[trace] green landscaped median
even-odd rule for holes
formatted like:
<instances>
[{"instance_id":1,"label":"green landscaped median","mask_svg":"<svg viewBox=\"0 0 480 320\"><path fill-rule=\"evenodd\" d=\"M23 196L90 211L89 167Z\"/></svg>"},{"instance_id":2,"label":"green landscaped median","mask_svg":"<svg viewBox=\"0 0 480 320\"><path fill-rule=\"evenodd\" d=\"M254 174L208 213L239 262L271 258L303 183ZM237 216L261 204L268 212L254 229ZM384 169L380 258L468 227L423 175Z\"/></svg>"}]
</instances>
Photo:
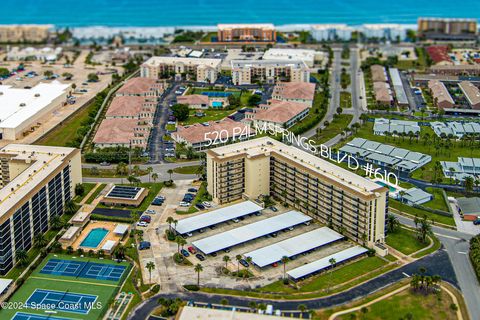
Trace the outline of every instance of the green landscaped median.
<instances>
[{"instance_id":1,"label":"green landscaped median","mask_svg":"<svg viewBox=\"0 0 480 320\"><path fill-rule=\"evenodd\" d=\"M73 198L74 202L79 203L85 198L88 194L96 185L95 183L83 183L82 186L83 184L84 191L82 195L78 195Z\"/></svg>"},{"instance_id":2,"label":"green landscaped median","mask_svg":"<svg viewBox=\"0 0 480 320\"><path fill-rule=\"evenodd\" d=\"M106 184L100 184L98 187L90 196L86 201L86 204L91 204L94 200L100 193L104 188L105 188Z\"/></svg>"},{"instance_id":3,"label":"green landscaped median","mask_svg":"<svg viewBox=\"0 0 480 320\"><path fill-rule=\"evenodd\" d=\"M199 165L195 165L193 166L178 167L173 169L173 170L175 173L184 174L197 174L200 167Z\"/></svg>"},{"instance_id":4,"label":"green landscaped median","mask_svg":"<svg viewBox=\"0 0 480 320\"><path fill-rule=\"evenodd\" d=\"M189 116L186 120L179 123L181 125L190 125L196 123L201 123L211 121L217 121L222 119L226 117L235 112L234 110L212 109L208 109L206 110L202 110L202 112L206 115L202 117L197 117L195 116L196 110L190 110L189 115Z\"/></svg>"},{"instance_id":5,"label":"green landscaped median","mask_svg":"<svg viewBox=\"0 0 480 320\"><path fill-rule=\"evenodd\" d=\"M430 294L426 295L422 293L415 293L408 288L392 296L368 306L363 312L361 310L343 315L335 318L344 320L357 319L367 320L374 319L390 320L407 319L435 320L439 319L446 320L457 320L456 311L449 307L454 302L449 295L443 291L440 299L438 294Z\"/></svg>"},{"instance_id":6,"label":"green landscaped median","mask_svg":"<svg viewBox=\"0 0 480 320\"><path fill-rule=\"evenodd\" d=\"M240 290L209 288L201 287L201 291L212 293L254 297L272 299L285 299L289 300L314 298L328 295L346 290L367 280L378 276L396 267L388 262L381 258L374 256L365 258L343 265L337 266L331 274L329 271L316 276L313 276L297 284L299 288L297 289L289 285L284 285L282 281L278 281L258 289L250 290Z\"/></svg>"},{"instance_id":7,"label":"green landscaped median","mask_svg":"<svg viewBox=\"0 0 480 320\"><path fill-rule=\"evenodd\" d=\"M337 135L342 133L346 129L353 118L353 115L344 114L340 114L335 116L332 122L326 128L321 131L319 135L315 135L313 138L317 144L321 144L328 141Z\"/></svg>"},{"instance_id":8,"label":"green landscaped median","mask_svg":"<svg viewBox=\"0 0 480 320\"><path fill-rule=\"evenodd\" d=\"M399 227L396 231L392 233L388 233L386 237L386 243L390 246L404 254L409 255L422 249L426 247L430 244L430 241L423 243L419 241L415 232L409 229Z\"/></svg>"},{"instance_id":9,"label":"green landscaped median","mask_svg":"<svg viewBox=\"0 0 480 320\"><path fill-rule=\"evenodd\" d=\"M390 207L404 213L408 214L412 216L416 216L421 217L425 215L430 220L440 223L452 226L455 226L455 222L452 216L445 216L421 209L410 206L393 199L389 199L389 207Z\"/></svg>"},{"instance_id":10,"label":"green landscaped median","mask_svg":"<svg viewBox=\"0 0 480 320\"><path fill-rule=\"evenodd\" d=\"M93 258L86 258L74 257L67 255L56 255L50 254L33 272L20 287L9 300L9 302L26 304L25 303L36 289L41 289L74 294L74 293L97 296L95 303L97 307L92 307L87 313L71 312L55 310L55 317L71 319L71 318L88 320L93 319L99 319L103 316L112 300L129 271L130 265L127 263L119 263L109 260L101 260ZM59 259L79 261L86 261L103 264L122 265L126 267L120 280L116 281L102 280L71 276L63 276L46 274L40 273L43 267L50 259ZM12 308L0 310L0 319L10 319L20 310ZM28 308L19 311L40 315L52 315L41 309ZM85 308L85 306L80 307Z\"/></svg>"}]
</instances>

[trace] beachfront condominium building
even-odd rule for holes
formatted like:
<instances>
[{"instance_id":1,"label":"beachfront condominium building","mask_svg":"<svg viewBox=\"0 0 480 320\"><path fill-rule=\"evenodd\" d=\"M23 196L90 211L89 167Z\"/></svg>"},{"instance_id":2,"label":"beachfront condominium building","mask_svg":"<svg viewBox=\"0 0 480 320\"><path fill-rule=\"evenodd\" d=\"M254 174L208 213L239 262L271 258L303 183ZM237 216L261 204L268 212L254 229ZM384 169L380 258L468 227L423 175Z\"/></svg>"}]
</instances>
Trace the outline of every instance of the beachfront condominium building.
<instances>
[{"instance_id":1,"label":"beachfront condominium building","mask_svg":"<svg viewBox=\"0 0 480 320\"><path fill-rule=\"evenodd\" d=\"M199 82L213 83L217 80L218 74L220 71L221 59L186 58L176 57L167 57L160 56L156 57L152 57L141 65L141 77L156 79L163 79L171 77L171 76L180 77Z\"/></svg>"},{"instance_id":2,"label":"beachfront condominium building","mask_svg":"<svg viewBox=\"0 0 480 320\"><path fill-rule=\"evenodd\" d=\"M360 29L363 35L367 38L371 38L391 40L402 40L406 38L406 34L407 28L405 25L395 24L363 24Z\"/></svg>"},{"instance_id":3,"label":"beachfront condominium building","mask_svg":"<svg viewBox=\"0 0 480 320\"><path fill-rule=\"evenodd\" d=\"M347 41L351 39L352 33L354 30L353 28L344 24L321 24L317 25L313 25L311 28L311 34L313 38L317 41L331 41L342 40Z\"/></svg>"},{"instance_id":4,"label":"beachfront condominium building","mask_svg":"<svg viewBox=\"0 0 480 320\"><path fill-rule=\"evenodd\" d=\"M80 150L72 148L54 147L32 145L10 144L0 150L0 275L5 275L16 263L16 253L20 250L28 250L32 247L35 236L46 232L50 226L51 219L64 213L66 203L73 198L75 185L82 182L81 169L81 155Z\"/></svg>"},{"instance_id":5,"label":"beachfront condominium building","mask_svg":"<svg viewBox=\"0 0 480 320\"><path fill-rule=\"evenodd\" d=\"M264 137L207 150L207 173L208 191L216 203L223 204L243 198L255 199L269 195L317 219L322 223L327 224L355 241L368 243L371 247L375 242L384 242L385 226L385 218L388 208L388 190L383 187L352 172L337 166L323 159L293 146L292 147L268 137Z\"/></svg>"},{"instance_id":6,"label":"beachfront condominium building","mask_svg":"<svg viewBox=\"0 0 480 320\"><path fill-rule=\"evenodd\" d=\"M233 84L238 85L244 85L259 82L275 83L279 81L290 82L310 82L310 70L304 61L290 61L286 60L282 61L268 60L232 60L231 63Z\"/></svg>"},{"instance_id":7,"label":"beachfront condominium building","mask_svg":"<svg viewBox=\"0 0 480 320\"><path fill-rule=\"evenodd\" d=\"M419 18L417 23L418 33L421 36L425 36L428 38L443 40L441 39L474 39L477 32L478 34L477 19L459 18L423 18Z\"/></svg>"},{"instance_id":8,"label":"beachfront condominium building","mask_svg":"<svg viewBox=\"0 0 480 320\"><path fill-rule=\"evenodd\" d=\"M31 43L36 43L45 42L48 38L50 30L53 30L53 25L0 25L0 43L22 43L26 42Z\"/></svg>"},{"instance_id":9,"label":"beachfront condominium building","mask_svg":"<svg viewBox=\"0 0 480 320\"><path fill-rule=\"evenodd\" d=\"M218 33L217 31L218 42L276 42L276 32L275 28L273 24L218 24Z\"/></svg>"},{"instance_id":10,"label":"beachfront condominium building","mask_svg":"<svg viewBox=\"0 0 480 320\"><path fill-rule=\"evenodd\" d=\"M9 85L0 85L0 104L1 108L0 117L0 140L16 140L21 138L29 132L33 131L44 121L51 117L51 113L65 104L70 90L70 84L63 84L57 81L49 83L40 83L30 89L16 88Z\"/></svg>"}]
</instances>

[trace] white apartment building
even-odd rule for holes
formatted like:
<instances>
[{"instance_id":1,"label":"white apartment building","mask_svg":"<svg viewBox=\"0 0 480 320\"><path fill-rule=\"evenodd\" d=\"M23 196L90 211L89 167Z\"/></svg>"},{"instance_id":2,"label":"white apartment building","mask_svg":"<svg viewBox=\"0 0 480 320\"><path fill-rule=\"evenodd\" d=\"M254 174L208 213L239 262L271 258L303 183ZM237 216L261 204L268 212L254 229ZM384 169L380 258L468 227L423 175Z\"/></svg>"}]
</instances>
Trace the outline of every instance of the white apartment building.
<instances>
[{"instance_id":1,"label":"white apartment building","mask_svg":"<svg viewBox=\"0 0 480 320\"><path fill-rule=\"evenodd\" d=\"M313 25L311 28L311 34L313 38L317 41L327 41L342 40L347 41L351 39L352 33L354 30L353 28L344 24L321 24L317 25Z\"/></svg>"},{"instance_id":2,"label":"white apartment building","mask_svg":"<svg viewBox=\"0 0 480 320\"><path fill-rule=\"evenodd\" d=\"M288 82L310 82L310 70L304 61L273 60L232 60L231 63L233 84L238 85L243 85L255 83L256 81L271 83L275 83L279 81Z\"/></svg>"},{"instance_id":3,"label":"white apartment building","mask_svg":"<svg viewBox=\"0 0 480 320\"><path fill-rule=\"evenodd\" d=\"M186 58L178 57L165 57L153 57L151 58L141 65L141 77L156 79L163 78L168 78L172 76L180 77L199 82L213 83L217 80L218 74L220 71L221 59Z\"/></svg>"}]
</instances>

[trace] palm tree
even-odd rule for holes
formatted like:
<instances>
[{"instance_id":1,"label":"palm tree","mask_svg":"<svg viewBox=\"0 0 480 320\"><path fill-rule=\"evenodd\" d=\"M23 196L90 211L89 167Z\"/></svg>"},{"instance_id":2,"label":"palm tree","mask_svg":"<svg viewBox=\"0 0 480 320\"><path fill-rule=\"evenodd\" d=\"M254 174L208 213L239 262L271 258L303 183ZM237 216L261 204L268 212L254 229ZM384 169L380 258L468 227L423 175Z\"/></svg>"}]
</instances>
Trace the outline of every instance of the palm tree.
<instances>
[{"instance_id":1,"label":"palm tree","mask_svg":"<svg viewBox=\"0 0 480 320\"><path fill-rule=\"evenodd\" d=\"M228 262L231 260L229 256L227 255L226 254L223 258L223 260L225 263L225 269L228 269Z\"/></svg>"},{"instance_id":2,"label":"palm tree","mask_svg":"<svg viewBox=\"0 0 480 320\"><path fill-rule=\"evenodd\" d=\"M156 269L155 268L155 264L151 261L146 264L146 268L149 272L149 283L151 283L151 276L152 270Z\"/></svg>"},{"instance_id":3,"label":"palm tree","mask_svg":"<svg viewBox=\"0 0 480 320\"><path fill-rule=\"evenodd\" d=\"M115 255L117 259L124 259L126 251L126 247L121 244L119 244L115 250Z\"/></svg>"},{"instance_id":4,"label":"palm tree","mask_svg":"<svg viewBox=\"0 0 480 320\"><path fill-rule=\"evenodd\" d=\"M178 235L175 239L175 241L177 244L177 253L180 254L180 247L181 245L183 249L183 246L187 243L185 239L183 237L179 236Z\"/></svg>"},{"instance_id":5,"label":"palm tree","mask_svg":"<svg viewBox=\"0 0 480 320\"><path fill-rule=\"evenodd\" d=\"M248 304L249 308L254 310L255 311L257 307L257 303L254 301L250 301Z\"/></svg>"},{"instance_id":6,"label":"palm tree","mask_svg":"<svg viewBox=\"0 0 480 320\"><path fill-rule=\"evenodd\" d=\"M246 260L249 265L252 264L253 259L251 259L253 258L249 256L245 258L247 259Z\"/></svg>"},{"instance_id":7,"label":"palm tree","mask_svg":"<svg viewBox=\"0 0 480 320\"><path fill-rule=\"evenodd\" d=\"M54 241L51 246L51 247L54 252L58 252L62 247L61 243L58 241Z\"/></svg>"},{"instance_id":8,"label":"palm tree","mask_svg":"<svg viewBox=\"0 0 480 320\"><path fill-rule=\"evenodd\" d=\"M167 217L166 221L169 225L169 230L171 233L171 226L174 220L174 218L170 216L168 217Z\"/></svg>"},{"instance_id":9,"label":"palm tree","mask_svg":"<svg viewBox=\"0 0 480 320\"><path fill-rule=\"evenodd\" d=\"M432 234L432 230L431 225L426 216L425 214L421 220L420 218L419 225L417 228L418 236L420 240L424 243L426 242L427 236Z\"/></svg>"},{"instance_id":10,"label":"palm tree","mask_svg":"<svg viewBox=\"0 0 480 320\"><path fill-rule=\"evenodd\" d=\"M39 233L34 236L34 246L37 248L41 248L46 246L48 242L44 234L43 233Z\"/></svg>"},{"instance_id":11,"label":"palm tree","mask_svg":"<svg viewBox=\"0 0 480 320\"><path fill-rule=\"evenodd\" d=\"M203 270L203 266L200 264L196 264L194 268L194 270L197 274L197 286L199 287L200 276L200 272L204 271Z\"/></svg>"},{"instance_id":12,"label":"palm tree","mask_svg":"<svg viewBox=\"0 0 480 320\"><path fill-rule=\"evenodd\" d=\"M336 263L336 259L334 258L330 258L329 261L331 267L330 270L330 287L332 283L333 272L333 268L334 268Z\"/></svg>"},{"instance_id":13,"label":"palm tree","mask_svg":"<svg viewBox=\"0 0 480 320\"><path fill-rule=\"evenodd\" d=\"M283 278L285 281L286 275L286 264L289 260L289 257L287 256L283 256L281 260L281 261L283 265Z\"/></svg>"},{"instance_id":14,"label":"palm tree","mask_svg":"<svg viewBox=\"0 0 480 320\"><path fill-rule=\"evenodd\" d=\"M239 272L239 267L240 261L242 258L242 256L240 255L236 255L237 265L237 277Z\"/></svg>"},{"instance_id":15,"label":"palm tree","mask_svg":"<svg viewBox=\"0 0 480 320\"><path fill-rule=\"evenodd\" d=\"M15 258L19 265L25 265L28 261L28 255L26 251L22 249L18 249L15 254Z\"/></svg>"},{"instance_id":16,"label":"palm tree","mask_svg":"<svg viewBox=\"0 0 480 320\"><path fill-rule=\"evenodd\" d=\"M50 221L50 225L53 230L59 230L63 228L64 224L64 223L60 216L56 215L52 217L51 217Z\"/></svg>"},{"instance_id":17,"label":"palm tree","mask_svg":"<svg viewBox=\"0 0 480 320\"><path fill-rule=\"evenodd\" d=\"M158 178L159 177L157 173L155 171L151 176L155 183L156 183L156 181Z\"/></svg>"},{"instance_id":18,"label":"palm tree","mask_svg":"<svg viewBox=\"0 0 480 320\"><path fill-rule=\"evenodd\" d=\"M65 209L67 214L71 214L75 213L75 212L77 208L73 200L69 199L71 200L66 201L65 204Z\"/></svg>"},{"instance_id":19,"label":"palm tree","mask_svg":"<svg viewBox=\"0 0 480 320\"><path fill-rule=\"evenodd\" d=\"M387 214L387 231L391 233L393 233L396 231L400 224L398 219L392 214Z\"/></svg>"},{"instance_id":20,"label":"palm tree","mask_svg":"<svg viewBox=\"0 0 480 320\"><path fill-rule=\"evenodd\" d=\"M116 173L119 175L124 176L128 173L128 169L126 164L122 162L119 162L116 168Z\"/></svg>"},{"instance_id":21,"label":"palm tree","mask_svg":"<svg viewBox=\"0 0 480 320\"><path fill-rule=\"evenodd\" d=\"M222 305L223 306L229 305L227 304L229 303L228 300L226 298L222 298L220 302Z\"/></svg>"},{"instance_id":22,"label":"palm tree","mask_svg":"<svg viewBox=\"0 0 480 320\"><path fill-rule=\"evenodd\" d=\"M173 169L168 169L167 172L169 174L170 178L169 180L172 181L172 174L174 173Z\"/></svg>"},{"instance_id":23,"label":"palm tree","mask_svg":"<svg viewBox=\"0 0 480 320\"><path fill-rule=\"evenodd\" d=\"M297 306L297 308L300 312L304 313L305 312L307 308L305 304L301 304Z\"/></svg>"},{"instance_id":24,"label":"palm tree","mask_svg":"<svg viewBox=\"0 0 480 320\"><path fill-rule=\"evenodd\" d=\"M474 181L473 177L469 176L465 178L464 182L465 192L468 193L472 192L473 191Z\"/></svg>"},{"instance_id":25,"label":"palm tree","mask_svg":"<svg viewBox=\"0 0 480 320\"><path fill-rule=\"evenodd\" d=\"M149 184L151 181L151 175L153 171L153 168L152 167L148 167L147 170L148 175L149 179Z\"/></svg>"}]
</instances>

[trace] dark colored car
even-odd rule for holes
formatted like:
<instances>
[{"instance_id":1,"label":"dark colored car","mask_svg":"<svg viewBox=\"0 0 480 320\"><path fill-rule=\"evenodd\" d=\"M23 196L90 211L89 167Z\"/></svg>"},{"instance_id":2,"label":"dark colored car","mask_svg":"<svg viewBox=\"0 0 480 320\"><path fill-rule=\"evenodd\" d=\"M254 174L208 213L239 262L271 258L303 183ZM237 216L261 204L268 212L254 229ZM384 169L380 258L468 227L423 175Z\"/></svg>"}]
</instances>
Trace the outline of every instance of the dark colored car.
<instances>
[{"instance_id":1,"label":"dark colored car","mask_svg":"<svg viewBox=\"0 0 480 320\"><path fill-rule=\"evenodd\" d=\"M196 254L195 256L201 261L204 261L205 259L205 257L204 256L200 254Z\"/></svg>"},{"instance_id":2,"label":"dark colored car","mask_svg":"<svg viewBox=\"0 0 480 320\"><path fill-rule=\"evenodd\" d=\"M188 251L184 249L181 249L180 253L181 251L181 253L184 257L188 257L190 255Z\"/></svg>"},{"instance_id":3,"label":"dark colored car","mask_svg":"<svg viewBox=\"0 0 480 320\"><path fill-rule=\"evenodd\" d=\"M188 191L189 192L197 193L195 192L199 191L195 188L189 188Z\"/></svg>"},{"instance_id":4,"label":"dark colored car","mask_svg":"<svg viewBox=\"0 0 480 320\"><path fill-rule=\"evenodd\" d=\"M218 255L216 254L218 253L214 252L210 254L212 257L216 257Z\"/></svg>"},{"instance_id":5,"label":"dark colored car","mask_svg":"<svg viewBox=\"0 0 480 320\"><path fill-rule=\"evenodd\" d=\"M198 209L203 210L205 209L205 206L203 204L199 203L198 203L195 205Z\"/></svg>"},{"instance_id":6,"label":"dark colored car","mask_svg":"<svg viewBox=\"0 0 480 320\"><path fill-rule=\"evenodd\" d=\"M242 259L240 260L239 261L239 262L242 266L247 267L249 267L249 264L246 260Z\"/></svg>"},{"instance_id":7,"label":"dark colored car","mask_svg":"<svg viewBox=\"0 0 480 320\"><path fill-rule=\"evenodd\" d=\"M151 243L147 241L141 241L139 244L139 245L138 249L141 250L150 249L151 245Z\"/></svg>"},{"instance_id":8,"label":"dark colored car","mask_svg":"<svg viewBox=\"0 0 480 320\"><path fill-rule=\"evenodd\" d=\"M154 199L152 203L150 204L160 206L163 204L163 200L158 199Z\"/></svg>"},{"instance_id":9,"label":"dark colored car","mask_svg":"<svg viewBox=\"0 0 480 320\"><path fill-rule=\"evenodd\" d=\"M271 205L270 210L274 211L272 212L277 212L278 210L276 207L272 206Z\"/></svg>"},{"instance_id":10,"label":"dark colored car","mask_svg":"<svg viewBox=\"0 0 480 320\"><path fill-rule=\"evenodd\" d=\"M141 215L140 221L143 221L149 223L151 222L151 217L147 215L143 215L142 217Z\"/></svg>"}]
</instances>

